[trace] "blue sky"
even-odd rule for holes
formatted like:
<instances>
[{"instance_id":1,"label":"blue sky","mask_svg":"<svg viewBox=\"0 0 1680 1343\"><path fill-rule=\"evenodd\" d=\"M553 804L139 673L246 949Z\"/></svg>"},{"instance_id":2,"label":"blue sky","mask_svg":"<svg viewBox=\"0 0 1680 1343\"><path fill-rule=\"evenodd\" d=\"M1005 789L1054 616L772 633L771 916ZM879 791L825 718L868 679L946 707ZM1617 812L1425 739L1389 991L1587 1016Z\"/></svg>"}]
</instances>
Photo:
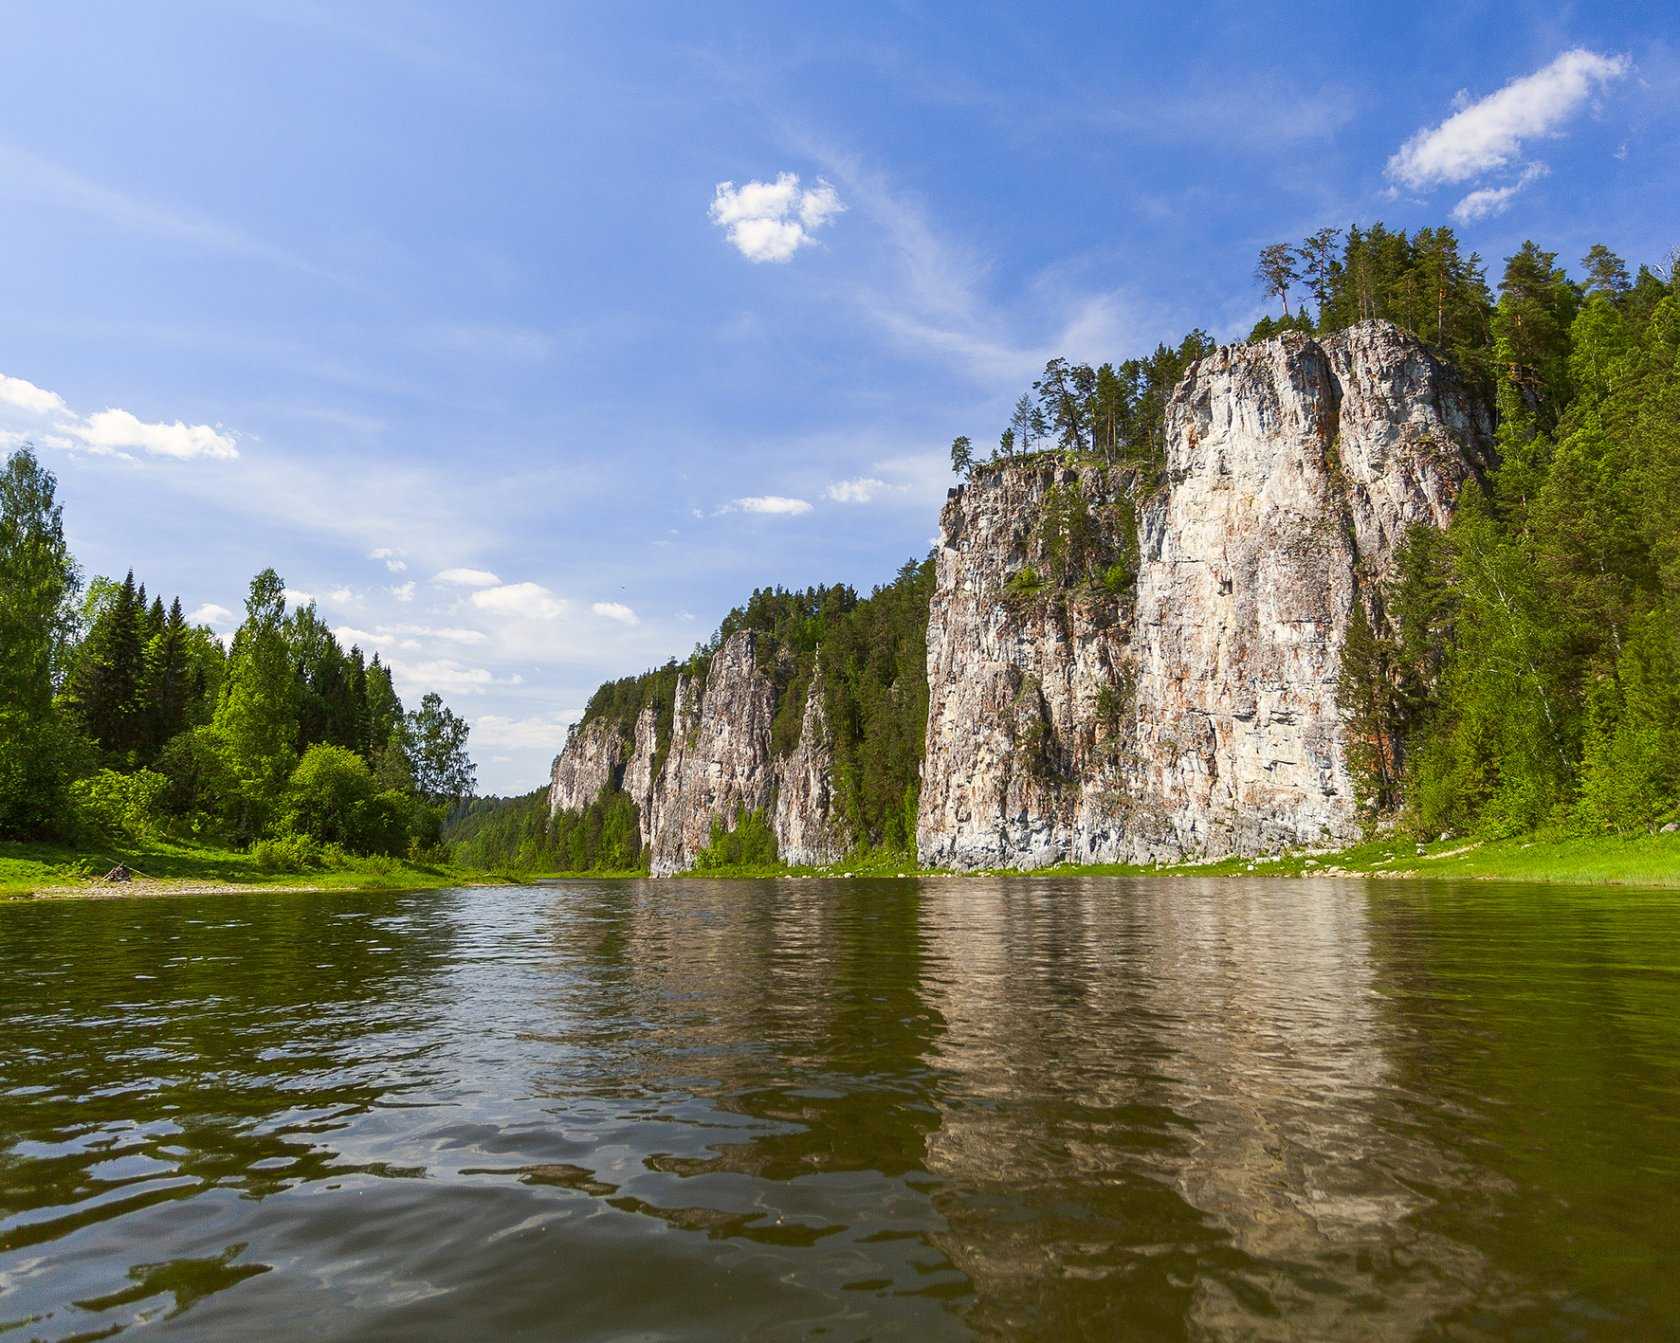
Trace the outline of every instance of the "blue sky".
<instances>
[{"instance_id":1,"label":"blue sky","mask_svg":"<svg viewBox=\"0 0 1680 1343\"><path fill-rule=\"evenodd\" d=\"M271 563L337 627L392 660L407 700L434 687L471 720L483 789L532 788L594 685L685 652L755 585L882 581L933 537L954 434L989 443L1047 356L1118 360L1198 326L1235 339L1265 310L1251 272L1260 245L1355 221L1410 227L1449 220L1492 265L1531 235L1572 264L1593 241L1653 262L1680 241L1680 5L1210 5L1167 10L1105 5L656 6L23 3L7 7L0 57L0 445L31 437L60 478L71 541L89 574L127 570L229 630L252 573Z\"/></svg>"}]
</instances>

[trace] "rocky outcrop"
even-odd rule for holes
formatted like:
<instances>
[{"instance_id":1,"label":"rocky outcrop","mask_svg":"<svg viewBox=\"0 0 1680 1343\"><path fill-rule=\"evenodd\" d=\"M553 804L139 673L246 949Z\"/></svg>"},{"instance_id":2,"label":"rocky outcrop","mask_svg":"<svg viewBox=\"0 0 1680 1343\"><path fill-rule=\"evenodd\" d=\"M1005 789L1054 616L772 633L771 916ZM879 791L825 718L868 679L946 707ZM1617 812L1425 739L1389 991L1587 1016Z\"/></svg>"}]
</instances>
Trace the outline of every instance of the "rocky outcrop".
<instances>
[{"instance_id":1,"label":"rocky outcrop","mask_svg":"<svg viewBox=\"0 0 1680 1343\"><path fill-rule=\"evenodd\" d=\"M754 633L746 630L727 639L713 657L703 685L686 678L679 681L672 743L652 808L651 863L655 876L683 870L706 843L714 817L729 825L742 812L766 808L773 799L775 776L771 751L771 729L775 706L774 685L756 666Z\"/></svg>"},{"instance_id":2,"label":"rocky outcrop","mask_svg":"<svg viewBox=\"0 0 1680 1343\"><path fill-rule=\"evenodd\" d=\"M805 701L800 737L795 749L778 766L778 784L773 822L781 857L789 864L819 866L840 862L850 846L846 830L835 810L833 791L834 758L832 737L825 709L820 666L813 677Z\"/></svg>"},{"instance_id":3,"label":"rocky outcrop","mask_svg":"<svg viewBox=\"0 0 1680 1343\"><path fill-rule=\"evenodd\" d=\"M654 876L687 870L709 839L714 819L732 826L744 812L763 810L772 825L782 860L798 865L838 862L851 843L834 810L832 737L825 717L820 673L814 675L805 700L800 739L780 760L773 751L773 727L777 704L777 680L759 664L756 633L744 630L723 641L700 679L685 675L677 680L671 737L663 759L659 759L656 714L650 705L640 711L629 750L616 727L600 719L575 731L553 766L550 811L582 808L609 785L621 787L639 809L642 842Z\"/></svg>"},{"instance_id":4,"label":"rocky outcrop","mask_svg":"<svg viewBox=\"0 0 1680 1343\"><path fill-rule=\"evenodd\" d=\"M1445 525L1463 481L1482 465L1492 431L1488 418L1458 379L1423 346L1388 323L1369 322L1318 342L1299 335L1218 351L1192 367L1168 406L1166 475L1158 487L1109 468L1030 465L987 473L952 494L944 511L928 637L930 707L918 829L921 861L950 866L1035 866L1057 861L1133 861L1267 851L1284 845L1353 839L1358 827L1335 691L1351 603L1372 603L1411 524ZM1075 574L1033 590L1048 545L1043 520L1075 499L1098 548L1123 554L1132 538L1113 533L1136 517L1136 585L1126 592Z\"/></svg>"},{"instance_id":5,"label":"rocky outcrop","mask_svg":"<svg viewBox=\"0 0 1680 1343\"><path fill-rule=\"evenodd\" d=\"M553 763L549 795L549 813L561 810L580 810L596 799L604 788L617 784L625 746L615 726L605 720L599 719L572 730L564 749Z\"/></svg>"}]
</instances>

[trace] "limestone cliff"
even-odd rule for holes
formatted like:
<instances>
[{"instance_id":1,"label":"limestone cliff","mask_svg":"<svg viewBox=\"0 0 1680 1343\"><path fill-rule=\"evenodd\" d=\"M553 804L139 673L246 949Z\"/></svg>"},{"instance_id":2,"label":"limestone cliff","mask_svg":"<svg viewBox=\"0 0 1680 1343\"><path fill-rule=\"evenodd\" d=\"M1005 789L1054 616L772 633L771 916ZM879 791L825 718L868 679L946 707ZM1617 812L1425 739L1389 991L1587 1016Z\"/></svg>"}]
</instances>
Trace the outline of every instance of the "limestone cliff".
<instances>
[{"instance_id":1,"label":"limestone cliff","mask_svg":"<svg viewBox=\"0 0 1680 1343\"><path fill-rule=\"evenodd\" d=\"M831 788L832 744L823 708L821 675L814 677L804 705L800 738L792 750L779 760L773 752L772 731L777 702L776 679L757 662L758 641L754 631L741 631L722 642L701 677L681 676L677 682L671 737L660 760L655 711L649 706L640 712L628 747L618 727L602 718L575 731L553 765L550 810L582 808L608 786L621 787L638 806L643 844L654 876L685 871L708 841L714 818L730 825L745 811L764 810L775 832L781 859L794 864L837 862L850 845L844 827L834 812Z\"/></svg>"},{"instance_id":2,"label":"limestone cliff","mask_svg":"<svg viewBox=\"0 0 1680 1343\"><path fill-rule=\"evenodd\" d=\"M1132 861L1270 850L1288 844L1349 841L1358 830L1335 691L1351 603L1372 601L1410 524L1445 525L1462 482L1483 464L1492 426L1467 389L1419 343L1385 322L1367 322L1318 342L1296 334L1248 346L1223 348L1192 366L1168 405L1166 469L1159 484L1100 466L1027 465L986 473L952 494L945 508L928 636L930 710L917 836L922 862L961 867L1047 864L1056 861ZM1097 541L1122 554L1131 538L1112 534L1137 512L1135 587L1043 574L1046 514L1067 515L1069 500Z\"/></svg>"},{"instance_id":3,"label":"limestone cliff","mask_svg":"<svg viewBox=\"0 0 1680 1343\"><path fill-rule=\"evenodd\" d=\"M580 810L594 800L604 788L618 783L624 749L622 739L614 726L606 720L597 720L575 728L569 735L566 747L553 763L549 794L549 813L561 810Z\"/></svg>"}]
</instances>

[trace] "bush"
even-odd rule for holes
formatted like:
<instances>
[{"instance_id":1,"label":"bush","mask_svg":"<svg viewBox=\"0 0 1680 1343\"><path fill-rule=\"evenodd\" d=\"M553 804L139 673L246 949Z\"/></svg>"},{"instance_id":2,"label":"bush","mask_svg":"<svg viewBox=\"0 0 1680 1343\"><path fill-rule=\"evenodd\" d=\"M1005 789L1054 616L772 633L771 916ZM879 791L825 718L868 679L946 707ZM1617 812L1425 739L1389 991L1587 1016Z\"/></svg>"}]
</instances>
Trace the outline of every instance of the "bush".
<instances>
[{"instance_id":1,"label":"bush","mask_svg":"<svg viewBox=\"0 0 1680 1343\"><path fill-rule=\"evenodd\" d=\"M366 833L373 818L368 812L376 794L373 776L366 762L357 753L340 746L317 744L310 747L290 775L281 806L277 829L282 833L308 835L321 842L336 842L356 852L366 851Z\"/></svg>"},{"instance_id":2,"label":"bush","mask_svg":"<svg viewBox=\"0 0 1680 1343\"><path fill-rule=\"evenodd\" d=\"M1045 588L1045 579L1030 565L1022 568L1010 576L1005 585L1005 592L1009 597L1019 599L1028 599L1039 594Z\"/></svg>"},{"instance_id":3,"label":"bush","mask_svg":"<svg viewBox=\"0 0 1680 1343\"><path fill-rule=\"evenodd\" d=\"M763 810L753 810L740 815L735 826L727 830L716 817L712 821L709 842L695 857L694 867L698 871L742 867L757 868L773 866L779 861L774 833Z\"/></svg>"},{"instance_id":4,"label":"bush","mask_svg":"<svg viewBox=\"0 0 1680 1343\"><path fill-rule=\"evenodd\" d=\"M69 781L91 766L92 748L56 711L40 719L15 708L0 706L0 838L70 837L75 816L67 792Z\"/></svg>"},{"instance_id":5,"label":"bush","mask_svg":"<svg viewBox=\"0 0 1680 1343\"><path fill-rule=\"evenodd\" d=\"M218 736L212 728L202 727L178 734L165 745L156 763L156 769L168 782L160 803L166 815L193 821L192 829L200 829L205 821L217 825L226 821L238 796L238 783L227 762Z\"/></svg>"},{"instance_id":6,"label":"bush","mask_svg":"<svg viewBox=\"0 0 1680 1343\"><path fill-rule=\"evenodd\" d=\"M128 775L104 769L71 785L69 792L71 805L78 819L88 831L101 837L140 840L147 836L162 817L162 800L169 782L160 774L144 769Z\"/></svg>"},{"instance_id":7,"label":"bush","mask_svg":"<svg viewBox=\"0 0 1680 1343\"><path fill-rule=\"evenodd\" d=\"M266 873L290 873L324 865L322 850L311 837L305 834L288 834L277 838L258 840L251 845L249 852L256 867Z\"/></svg>"}]
</instances>

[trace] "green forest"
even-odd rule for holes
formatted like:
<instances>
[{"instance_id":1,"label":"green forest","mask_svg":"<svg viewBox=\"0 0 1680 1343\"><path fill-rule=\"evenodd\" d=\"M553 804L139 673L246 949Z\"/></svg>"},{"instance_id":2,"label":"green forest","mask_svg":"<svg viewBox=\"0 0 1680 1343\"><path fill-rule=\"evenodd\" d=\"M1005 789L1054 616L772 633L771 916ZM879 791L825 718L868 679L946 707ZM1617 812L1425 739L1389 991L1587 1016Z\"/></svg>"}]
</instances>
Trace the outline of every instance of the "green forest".
<instances>
[{"instance_id":1,"label":"green forest","mask_svg":"<svg viewBox=\"0 0 1680 1343\"><path fill-rule=\"evenodd\" d=\"M468 726L431 693L406 712L377 653L367 662L358 647L345 651L311 604L288 612L281 576L268 568L251 580L243 621L226 648L208 627L189 624L178 597L166 606L130 573L121 582L99 576L86 583L66 543L55 479L27 445L10 454L0 475L0 803L0 840L54 842L81 847L164 838L250 849L262 869L287 870L330 864L341 855L442 856L441 831L447 805L472 791L474 771L466 753Z\"/></svg>"},{"instance_id":2,"label":"green forest","mask_svg":"<svg viewBox=\"0 0 1680 1343\"><path fill-rule=\"evenodd\" d=\"M1455 522L1443 533L1421 528L1405 542L1397 578L1355 612L1339 689L1361 804L1373 829L1497 838L1532 832L1630 835L1680 815L1680 307L1672 268L1630 267L1602 244L1588 249L1574 273L1533 241L1506 259L1493 285L1480 256L1464 252L1450 227L1392 231L1379 223L1270 245L1259 253L1255 277L1279 309L1252 328L1251 341L1290 331L1323 335L1370 318L1388 319L1427 342L1463 373L1497 416L1497 467L1466 487ZM759 660L779 686L774 742L779 755L796 745L806 689L819 668L840 758L837 794L861 847L910 856L926 707L925 636L932 563L912 563L865 599L847 587L757 590L689 660L601 686L582 720L610 719L629 742L638 713L653 705L663 762L679 671L698 676L723 639L740 628L760 631ZM993 450L982 458L967 435L952 442L952 467L963 475L996 469L1039 453L1132 467L1138 491L1154 489L1164 458L1164 411L1174 385L1214 344L1199 328L1174 345L1096 368L1057 357L1020 397ZM606 794L584 813L547 819L543 793L505 803L475 803L452 818L450 831L477 862L535 870L635 869L643 864L630 799ZM764 847L747 817L748 835L715 834L717 852Z\"/></svg>"}]
</instances>

